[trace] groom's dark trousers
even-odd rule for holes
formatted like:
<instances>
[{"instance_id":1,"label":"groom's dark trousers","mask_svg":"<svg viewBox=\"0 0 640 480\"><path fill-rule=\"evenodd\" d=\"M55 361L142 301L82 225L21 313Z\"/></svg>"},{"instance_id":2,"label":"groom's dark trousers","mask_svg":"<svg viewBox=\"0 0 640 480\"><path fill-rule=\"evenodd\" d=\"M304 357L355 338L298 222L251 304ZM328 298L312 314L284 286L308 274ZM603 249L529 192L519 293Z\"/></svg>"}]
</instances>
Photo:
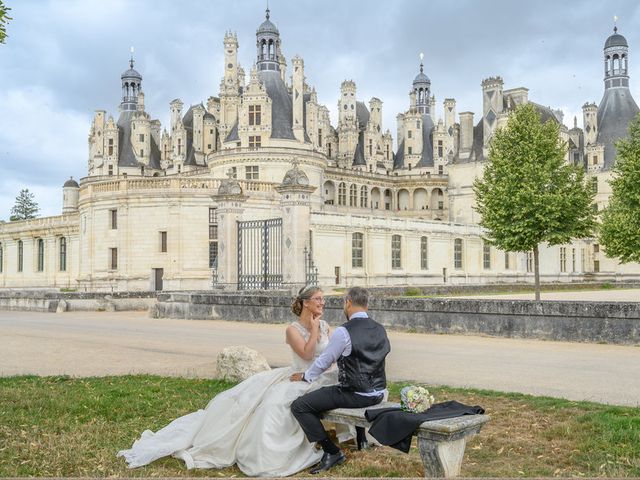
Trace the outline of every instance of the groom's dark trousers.
<instances>
[{"instance_id":1,"label":"groom's dark trousers","mask_svg":"<svg viewBox=\"0 0 640 480\"><path fill-rule=\"evenodd\" d=\"M291 406L291 411L301 426L309 442L318 442L327 438L327 434L322 425L321 419L324 412L337 408L366 408L377 404L381 402L383 398L382 394L373 397L369 396L364 396L337 386L332 386L324 387L304 395L295 400Z\"/></svg>"}]
</instances>

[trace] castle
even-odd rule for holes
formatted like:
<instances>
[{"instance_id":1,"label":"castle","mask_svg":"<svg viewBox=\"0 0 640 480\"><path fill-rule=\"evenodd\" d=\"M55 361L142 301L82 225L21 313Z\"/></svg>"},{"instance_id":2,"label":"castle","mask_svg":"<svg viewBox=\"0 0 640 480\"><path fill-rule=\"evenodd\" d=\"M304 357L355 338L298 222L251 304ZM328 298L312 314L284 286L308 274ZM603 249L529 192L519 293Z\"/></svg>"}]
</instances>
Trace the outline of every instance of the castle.
<instances>
[{"instance_id":1,"label":"castle","mask_svg":"<svg viewBox=\"0 0 640 480\"><path fill-rule=\"evenodd\" d=\"M476 121L472 112L457 112L455 99L445 98L440 109L422 63L411 85L406 111L397 115L396 139L382 124L382 100L373 97L366 103L358 99L355 81L344 80L339 91L337 126L331 125L328 107L319 104L315 89L306 83L304 59L294 56L289 67L283 52L281 36L268 11L256 32L256 61L247 75L237 59L239 40L231 31L224 36L224 71L219 94L186 109L179 98L170 102L170 124L164 127L145 110L142 76L134 67L134 58L121 76L122 99L117 120L102 109L95 112L88 139L88 176L77 182L71 178L63 186L63 215L0 224L0 287L54 287L86 291L242 289L292 288L307 283L338 286L465 284L533 281L532 254L504 252L484 243L474 208L473 179L482 174L493 132L504 124L516 105L532 102L525 87L506 89L500 76L482 80L483 112ZM602 209L610 193L608 181L616 156L614 141L625 136L628 123L639 111L629 89L627 40L615 30L604 44L604 95L599 105L587 102L583 107L583 129L564 127L562 112L536 104L543 121L558 122L568 147L566 160L583 166L597 191L596 202ZM565 246L541 247L540 261L542 281L576 281L596 278L607 279L640 278L640 264L621 265L605 256L593 239L582 239Z\"/></svg>"}]
</instances>

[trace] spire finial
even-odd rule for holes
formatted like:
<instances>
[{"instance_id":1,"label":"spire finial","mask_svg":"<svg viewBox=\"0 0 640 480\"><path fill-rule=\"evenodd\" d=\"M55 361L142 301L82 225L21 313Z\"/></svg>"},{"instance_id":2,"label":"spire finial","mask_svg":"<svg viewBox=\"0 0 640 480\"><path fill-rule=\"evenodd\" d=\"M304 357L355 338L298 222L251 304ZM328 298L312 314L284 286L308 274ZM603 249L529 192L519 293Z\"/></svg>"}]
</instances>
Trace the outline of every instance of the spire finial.
<instances>
[{"instance_id":1,"label":"spire finial","mask_svg":"<svg viewBox=\"0 0 640 480\"><path fill-rule=\"evenodd\" d=\"M614 33L617 33L617 25L616 25L618 20L618 16L616 15L615 14L613 18L614 20Z\"/></svg>"},{"instance_id":2,"label":"spire finial","mask_svg":"<svg viewBox=\"0 0 640 480\"><path fill-rule=\"evenodd\" d=\"M266 5L266 19L269 20L270 16L270 11L268 3L268 0L267 0Z\"/></svg>"},{"instance_id":3,"label":"spire finial","mask_svg":"<svg viewBox=\"0 0 640 480\"><path fill-rule=\"evenodd\" d=\"M574 116L574 128L577 128L577 116Z\"/></svg>"},{"instance_id":4,"label":"spire finial","mask_svg":"<svg viewBox=\"0 0 640 480\"><path fill-rule=\"evenodd\" d=\"M130 68L133 69L134 64L134 60L133 56L134 52L134 48L132 45L130 48L131 59L130 57Z\"/></svg>"},{"instance_id":5,"label":"spire finial","mask_svg":"<svg viewBox=\"0 0 640 480\"><path fill-rule=\"evenodd\" d=\"M419 55L420 61L421 61L420 66L420 72L423 73L423 65L424 53L421 52Z\"/></svg>"}]
</instances>

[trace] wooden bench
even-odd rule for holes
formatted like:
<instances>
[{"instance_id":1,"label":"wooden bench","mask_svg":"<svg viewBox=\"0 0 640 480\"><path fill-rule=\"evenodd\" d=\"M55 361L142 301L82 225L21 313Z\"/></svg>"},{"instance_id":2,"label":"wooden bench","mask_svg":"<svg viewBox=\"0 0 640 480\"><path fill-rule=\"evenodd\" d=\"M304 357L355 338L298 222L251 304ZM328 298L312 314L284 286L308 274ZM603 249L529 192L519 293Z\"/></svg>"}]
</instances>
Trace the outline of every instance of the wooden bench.
<instances>
[{"instance_id":1,"label":"wooden bench","mask_svg":"<svg viewBox=\"0 0 640 480\"><path fill-rule=\"evenodd\" d=\"M424 467L425 477L443 477L447 478L459 476L466 444L468 438L478 433L486 422L491 418L487 415L468 415L447 419L423 422L416 431L418 448ZM370 424L366 419L364 414L367 409L395 407L399 407L398 403L384 402L373 407L354 409L341 408L329 411L324 414L323 419L336 423L368 428Z\"/></svg>"}]
</instances>

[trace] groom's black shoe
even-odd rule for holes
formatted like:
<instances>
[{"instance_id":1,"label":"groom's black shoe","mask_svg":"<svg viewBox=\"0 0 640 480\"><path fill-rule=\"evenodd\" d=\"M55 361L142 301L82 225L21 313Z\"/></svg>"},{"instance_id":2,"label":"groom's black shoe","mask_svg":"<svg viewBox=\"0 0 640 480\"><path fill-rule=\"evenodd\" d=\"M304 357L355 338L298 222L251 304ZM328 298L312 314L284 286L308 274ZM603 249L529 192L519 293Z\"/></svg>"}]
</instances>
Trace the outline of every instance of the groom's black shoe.
<instances>
[{"instance_id":1,"label":"groom's black shoe","mask_svg":"<svg viewBox=\"0 0 640 480\"><path fill-rule=\"evenodd\" d=\"M337 465L341 464L345 462L346 458L343 452L339 450L339 452L335 454L331 454L325 453L324 454L319 464L312 468L310 471L311 474L316 474L321 472L326 471Z\"/></svg>"}]
</instances>

